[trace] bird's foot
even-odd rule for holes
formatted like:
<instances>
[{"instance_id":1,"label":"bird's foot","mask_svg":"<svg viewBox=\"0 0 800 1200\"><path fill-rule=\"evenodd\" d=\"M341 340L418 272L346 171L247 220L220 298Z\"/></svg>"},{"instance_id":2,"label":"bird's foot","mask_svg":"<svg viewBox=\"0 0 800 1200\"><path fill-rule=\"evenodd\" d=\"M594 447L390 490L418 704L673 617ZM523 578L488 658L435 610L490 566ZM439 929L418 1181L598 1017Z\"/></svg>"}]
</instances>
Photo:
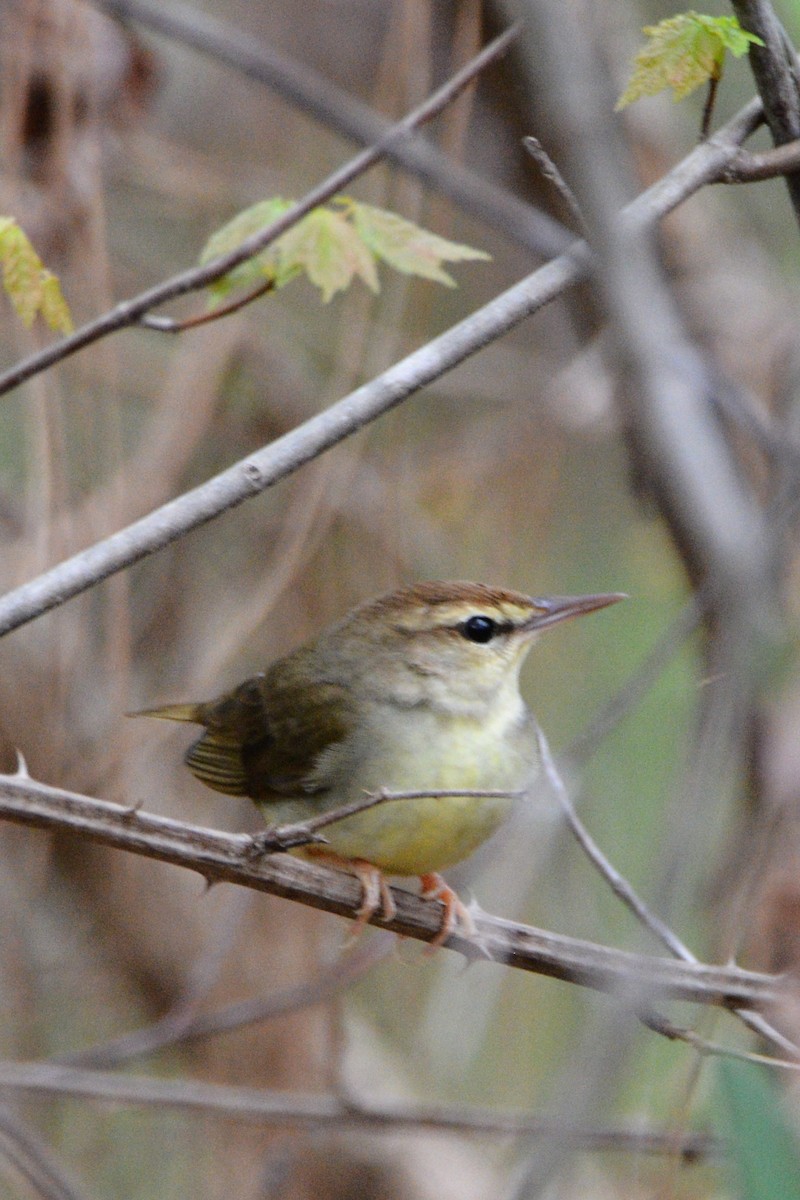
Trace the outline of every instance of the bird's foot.
<instances>
[{"instance_id":1,"label":"bird's foot","mask_svg":"<svg viewBox=\"0 0 800 1200\"><path fill-rule=\"evenodd\" d=\"M382 921L389 922L396 916L396 906L387 879L381 870L373 864L363 859L347 859L328 852L314 849L309 852L309 857L356 876L362 888L362 902L357 912L353 927L344 944L345 949L358 940L367 924L376 912L380 911Z\"/></svg>"},{"instance_id":2,"label":"bird's foot","mask_svg":"<svg viewBox=\"0 0 800 1200\"><path fill-rule=\"evenodd\" d=\"M428 873L420 876L421 889L420 894L423 899L433 899L441 901L444 909L442 922L439 932L429 944L425 952L428 956L445 943L460 923L465 936L471 940L477 940L477 930L470 911L457 894L438 873Z\"/></svg>"}]
</instances>

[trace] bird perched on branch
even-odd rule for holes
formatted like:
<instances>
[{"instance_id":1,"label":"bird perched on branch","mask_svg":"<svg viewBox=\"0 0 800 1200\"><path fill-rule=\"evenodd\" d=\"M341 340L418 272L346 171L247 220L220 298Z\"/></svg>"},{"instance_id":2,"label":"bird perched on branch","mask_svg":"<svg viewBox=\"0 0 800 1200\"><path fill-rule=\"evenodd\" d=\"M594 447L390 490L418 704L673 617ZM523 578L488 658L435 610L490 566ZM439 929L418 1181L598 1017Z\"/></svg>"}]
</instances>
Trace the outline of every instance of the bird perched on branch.
<instances>
[{"instance_id":1,"label":"bird perched on branch","mask_svg":"<svg viewBox=\"0 0 800 1200\"><path fill-rule=\"evenodd\" d=\"M512 591L469 582L422 582L367 601L316 638L213 701L165 705L137 714L200 724L205 730L185 754L188 767L203 783L220 792L252 798L271 826L306 820L380 792L424 792L423 797L398 799L350 815L325 827L326 846L312 845L296 851L353 871L362 883L361 925L381 909L389 921L396 911L385 875L419 876L424 897L440 899L445 909L437 944L445 941L460 920L468 933L474 929L469 912L438 873L468 857L509 815L514 793L529 787L539 767L534 720L517 687L520 667L539 632L565 619L598 610L623 598L619 593L537 599ZM507 794L475 796L476 791Z\"/></svg>"}]
</instances>

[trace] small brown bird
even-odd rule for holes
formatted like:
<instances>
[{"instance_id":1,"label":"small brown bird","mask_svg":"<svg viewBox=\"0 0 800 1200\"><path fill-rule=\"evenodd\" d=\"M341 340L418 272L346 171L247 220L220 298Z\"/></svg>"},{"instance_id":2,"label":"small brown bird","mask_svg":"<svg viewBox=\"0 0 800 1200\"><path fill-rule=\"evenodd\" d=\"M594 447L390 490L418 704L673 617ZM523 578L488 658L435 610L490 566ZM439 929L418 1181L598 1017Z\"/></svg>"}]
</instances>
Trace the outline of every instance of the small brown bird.
<instances>
[{"instance_id":1,"label":"small brown bird","mask_svg":"<svg viewBox=\"0 0 800 1200\"><path fill-rule=\"evenodd\" d=\"M271 825L305 820L382 790L431 793L422 798L391 801L326 826L327 846L299 850L355 872L363 886L362 925L382 906L384 919L391 919L395 908L384 875L420 876L423 896L442 900L445 915L437 942L445 941L460 918L468 932L473 925L466 909L438 872L468 857L507 817L514 801L511 796L435 795L442 792L521 791L529 786L539 767L534 722L518 691L518 670L539 632L563 620L602 608L624 598L620 593L535 599L513 591L467 582L423 582L368 601L316 638L213 701L160 706L139 714L200 724L205 731L186 753L186 764L201 781L220 792L251 797Z\"/></svg>"}]
</instances>

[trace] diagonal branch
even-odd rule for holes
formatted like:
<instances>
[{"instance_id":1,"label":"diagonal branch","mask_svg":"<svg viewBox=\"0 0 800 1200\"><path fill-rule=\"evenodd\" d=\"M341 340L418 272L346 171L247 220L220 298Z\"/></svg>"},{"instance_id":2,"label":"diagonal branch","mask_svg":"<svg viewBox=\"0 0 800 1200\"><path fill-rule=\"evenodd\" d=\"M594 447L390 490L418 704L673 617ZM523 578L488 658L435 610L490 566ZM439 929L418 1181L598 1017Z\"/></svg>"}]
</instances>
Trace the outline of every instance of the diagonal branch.
<instances>
[{"instance_id":1,"label":"diagonal branch","mask_svg":"<svg viewBox=\"0 0 800 1200\"><path fill-rule=\"evenodd\" d=\"M553 758L546 737L537 724L536 733L544 775L574 837L592 864L609 885L614 893L644 927L648 929L675 957L685 962L698 963L698 959L665 922L660 919L644 902L626 878L616 869L591 836L579 817ZM800 1054L797 1045L767 1022L761 1014L734 1008L733 1012L752 1030L779 1047L786 1054L796 1060ZM666 1036L682 1036L684 1040L690 1040L685 1031L671 1033ZM800 1070L800 1063L794 1062L787 1065ZM651 1020L647 1022L654 1030L659 1027Z\"/></svg>"},{"instance_id":2,"label":"diagonal branch","mask_svg":"<svg viewBox=\"0 0 800 1200\"><path fill-rule=\"evenodd\" d=\"M255 863L248 852L253 840L248 835L224 833L194 826L51 787L21 775L0 777L0 819L53 831L76 834L107 845L194 870L211 883L227 881L302 902L316 908L355 919L362 901L361 886L355 878L281 853ZM737 968L679 962L612 949L475 912L477 941L455 932L446 945L470 957L481 957L597 990L610 991L623 1001L627 992L641 997L678 998L704 1004L741 1008L764 1008L777 1001L786 989L780 978ZM441 907L395 887L396 916L387 922L373 916L372 923L429 943L441 932Z\"/></svg>"},{"instance_id":3,"label":"diagonal branch","mask_svg":"<svg viewBox=\"0 0 800 1200\"><path fill-rule=\"evenodd\" d=\"M303 64L298 63L268 44L197 8L171 2L169 6L148 4L138 0L92 0L97 8L126 22L133 21L223 63L246 76L268 86L298 108L361 146L378 142L391 127L390 122L355 97ZM572 236L550 216L454 160L422 137L411 137L385 147L385 157L414 174L469 213L542 258L558 253L567 247Z\"/></svg>"},{"instance_id":4,"label":"diagonal branch","mask_svg":"<svg viewBox=\"0 0 800 1200\"><path fill-rule=\"evenodd\" d=\"M88 1194L74 1184L41 1137L29 1124L21 1119L9 1106L4 1104L0 1108L0 1158L5 1158L30 1185L41 1200L88 1200Z\"/></svg>"},{"instance_id":5,"label":"diagonal branch","mask_svg":"<svg viewBox=\"0 0 800 1200\"><path fill-rule=\"evenodd\" d=\"M88 323L65 338L21 361L0 377L0 396L28 379L87 346L120 329L136 325L145 314L170 300L202 289L264 249L311 211L333 197L387 153L388 149L433 117L456 98L480 72L506 50L518 32L518 26L513 26L500 35L419 106L388 130L376 144L361 152L330 175L269 225L244 240L237 248L202 265L188 269L129 300L121 302L101 317Z\"/></svg>"},{"instance_id":6,"label":"diagonal branch","mask_svg":"<svg viewBox=\"0 0 800 1200\"><path fill-rule=\"evenodd\" d=\"M590 261L586 243L575 241L572 251L550 262L439 336L331 407L192 490L0 598L0 636L32 620L111 575L131 565L242 502L263 491L396 406L494 340L498 339L586 276ZM651 226L706 184L718 178L760 120L760 103L754 101L629 206L621 216L628 228L642 229ZM32 375L50 363L40 355L27 360Z\"/></svg>"}]
</instances>

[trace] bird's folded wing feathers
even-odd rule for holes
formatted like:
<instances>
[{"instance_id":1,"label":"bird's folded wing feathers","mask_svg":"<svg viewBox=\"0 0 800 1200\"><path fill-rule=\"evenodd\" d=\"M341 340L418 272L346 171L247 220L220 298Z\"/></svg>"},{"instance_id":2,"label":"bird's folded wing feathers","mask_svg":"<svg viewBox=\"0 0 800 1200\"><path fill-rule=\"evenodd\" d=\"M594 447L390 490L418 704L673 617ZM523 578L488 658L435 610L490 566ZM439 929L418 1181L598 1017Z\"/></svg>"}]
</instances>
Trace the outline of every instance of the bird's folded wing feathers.
<instances>
[{"instance_id":1,"label":"bird's folded wing feathers","mask_svg":"<svg viewBox=\"0 0 800 1200\"><path fill-rule=\"evenodd\" d=\"M206 732L187 750L186 763L199 779L213 789L231 795L245 795L258 800L324 791L327 786L317 770L323 752L346 737L351 727L350 707L345 689L337 684L318 683L313 690L304 685L301 696L293 696L291 679L278 686L267 676L255 676L217 700L196 707L196 715L190 718L206 726Z\"/></svg>"}]
</instances>

